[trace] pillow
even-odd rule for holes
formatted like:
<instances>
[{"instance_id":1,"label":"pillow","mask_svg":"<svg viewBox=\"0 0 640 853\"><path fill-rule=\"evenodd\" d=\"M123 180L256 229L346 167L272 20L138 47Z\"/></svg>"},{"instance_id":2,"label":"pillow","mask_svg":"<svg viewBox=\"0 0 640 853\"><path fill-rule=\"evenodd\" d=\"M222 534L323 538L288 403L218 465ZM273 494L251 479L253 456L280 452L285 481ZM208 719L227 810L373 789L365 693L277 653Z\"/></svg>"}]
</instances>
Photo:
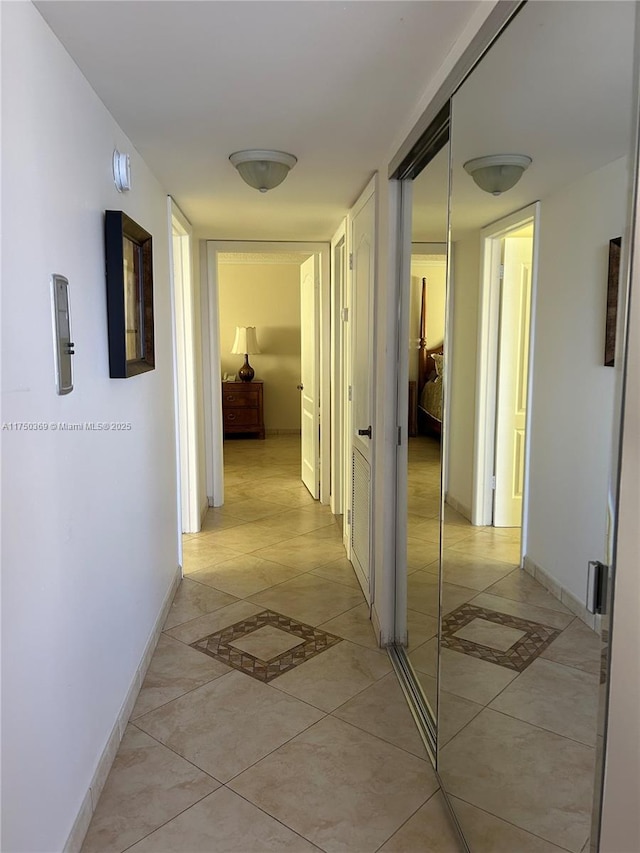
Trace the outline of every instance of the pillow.
<instances>
[{"instance_id":1,"label":"pillow","mask_svg":"<svg viewBox=\"0 0 640 853\"><path fill-rule=\"evenodd\" d=\"M435 364L436 372L437 376L439 377L443 375L443 371L444 353L432 353L432 357Z\"/></svg>"}]
</instances>

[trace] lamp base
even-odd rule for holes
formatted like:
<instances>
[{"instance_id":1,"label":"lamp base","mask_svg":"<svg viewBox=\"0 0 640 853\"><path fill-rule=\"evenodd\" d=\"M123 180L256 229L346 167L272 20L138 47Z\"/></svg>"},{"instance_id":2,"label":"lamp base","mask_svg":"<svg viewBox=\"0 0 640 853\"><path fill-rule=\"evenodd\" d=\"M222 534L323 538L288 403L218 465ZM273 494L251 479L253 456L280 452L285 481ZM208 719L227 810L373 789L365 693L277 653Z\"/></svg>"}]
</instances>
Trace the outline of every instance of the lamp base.
<instances>
[{"instance_id":1,"label":"lamp base","mask_svg":"<svg viewBox=\"0 0 640 853\"><path fill-rule=\"evenodd\" d=\"M246 382L250 382L254 380L255 372L250 365L248 359L248 354L245 354L245 361L243 365L238 372L238 375L241 381Z\"/></svg>"}]
</instances>

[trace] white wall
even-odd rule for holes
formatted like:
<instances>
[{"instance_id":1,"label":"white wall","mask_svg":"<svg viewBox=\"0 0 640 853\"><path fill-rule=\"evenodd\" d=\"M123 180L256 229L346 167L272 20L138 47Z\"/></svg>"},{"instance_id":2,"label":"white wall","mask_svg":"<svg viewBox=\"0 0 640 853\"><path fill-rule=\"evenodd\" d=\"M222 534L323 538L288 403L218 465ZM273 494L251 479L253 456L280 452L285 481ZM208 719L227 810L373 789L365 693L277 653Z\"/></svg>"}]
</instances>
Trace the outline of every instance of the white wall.
<instances>
[{"instance_id":1,"label":"white wall","mask_svg":"<svg viewBox=\"0 0 640 853\"><path fill-rule=\"evenodd\" d=\"M626 160L621 158L542 200L540 213L539 256L531 420L531 446L528 557L552 575L584 604L588 560L605 559L606 503L609 476L615 370L603 366L609 240L624 233L627 188Z\"/></svg>"},{"instance_id":2,"label":"white wall","mask_svg":"<svg viewBox=\"0 0 640 853\"><path fill-rule=\"evenodd\" d=\"M237 373L244 361L243 356L231 354L236 326L256 326L258 343L262 353L250 356L249 361L255 372L255 379L264 381L264 407L265 429L299 431L301 427L300 391L296 388L300 381L300 265L296 263L218 263L218 272L221 363L222 372Z\"/></svg>"},{"instance_id":3,"label":"white wall","mask_svg":"<svg viewBox=\"0 0 640 853\"><path fill-rule=\"evenodd\" d=\"M640 572L637 567L640 550L640 272L637 262L637 242L640 237L640 230L636 227L636 270L633 277L630 312L625 411L623 421L622 461L618 521L618 539L611 647L612 652L605 780L600 853L629 853L640 849L640 698Z\"/></svg>"},{"instance_id":4,"label":"white wall","mask_svg":"<svg viewBox=\"0 0 640 853\"><path fill-rule=\"evenodd\" d=\"M129 432L3 431L2 544L3 849L9 853L62 850L130 686L177 567L177 529L172 365L166 200L164 192L31 3L7 3L2 8L3 151L2 232L2 418L4 422L130 422ZM128 380L109 379L104 267L103 209L122 209L154 235L156 370ZM69 277L75 356L75 391L64 398L55 393L49 281L53 271ZM131 153L134 190L123 196L115 190L110 169L114 146Z\"/></svg>"},{"instance_id":5,"label":"white wall","mask_svg":"<svg viewBox=\"0 0 640 853\"><path fill-rule=\"evenodd\" d=\"M470 515L473 483L475 400L477 365L477 344L480 276L480 233L476 232L468 237L453 243L451 264L450 343L447 353L450 364L448 368L449 390L445 385L445 392L448 396L449 420L446 471L447 497L455 501L458 508Z\"/></svg>"}]
</instances>

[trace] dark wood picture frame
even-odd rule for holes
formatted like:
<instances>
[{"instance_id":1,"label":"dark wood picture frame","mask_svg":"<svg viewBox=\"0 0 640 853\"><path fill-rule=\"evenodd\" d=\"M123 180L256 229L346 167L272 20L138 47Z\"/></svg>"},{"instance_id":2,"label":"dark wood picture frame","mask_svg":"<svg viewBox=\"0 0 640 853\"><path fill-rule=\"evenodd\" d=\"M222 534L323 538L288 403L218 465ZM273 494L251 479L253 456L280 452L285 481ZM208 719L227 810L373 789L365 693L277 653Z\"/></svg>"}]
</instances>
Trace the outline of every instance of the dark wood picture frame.
<instances>
[{"instance_id":1,"label":"dark wood picture frame","mask_svg":"<svg viewBox=\"0 0 640 853\"><path fill-rule=\"evenodd\" d=\"M606 318L604 365L613 367L615 362L617 315L621 246L621 237L609 240L608 276Z\"/></svg>"},{"instance_id":2,"label":"dark wood picture frame","mask_svg":"<svg viewBox=\"0 0 640 853\"><path fill-rule=\"evenodd\" d=\"M154 334L152 235L121 211L107 210L105 214L105 245L110 378L127 378L155 369Z\"/></svg>"}]
</instances>

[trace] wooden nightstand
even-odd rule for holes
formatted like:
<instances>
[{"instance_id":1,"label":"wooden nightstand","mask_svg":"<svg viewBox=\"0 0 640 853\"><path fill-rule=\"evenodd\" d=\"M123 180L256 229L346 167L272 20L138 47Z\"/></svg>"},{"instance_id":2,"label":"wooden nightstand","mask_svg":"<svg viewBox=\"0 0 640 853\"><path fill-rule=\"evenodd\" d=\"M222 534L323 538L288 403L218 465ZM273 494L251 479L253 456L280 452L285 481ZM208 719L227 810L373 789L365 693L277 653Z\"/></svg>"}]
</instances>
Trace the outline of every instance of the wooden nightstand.
<instances>
[{"instance_id":1,"label":"wooden nightstand","mask_svg":"<svg viewBox=\"0 0 640 853\"><path fill-rule=\"evenodd\" d=\"M263 381L239 382L222 382L222 389L223 428L225 434L254 433L261 439L265 439L264 417L263 410Z\"/></svg>"}]
</instances>

